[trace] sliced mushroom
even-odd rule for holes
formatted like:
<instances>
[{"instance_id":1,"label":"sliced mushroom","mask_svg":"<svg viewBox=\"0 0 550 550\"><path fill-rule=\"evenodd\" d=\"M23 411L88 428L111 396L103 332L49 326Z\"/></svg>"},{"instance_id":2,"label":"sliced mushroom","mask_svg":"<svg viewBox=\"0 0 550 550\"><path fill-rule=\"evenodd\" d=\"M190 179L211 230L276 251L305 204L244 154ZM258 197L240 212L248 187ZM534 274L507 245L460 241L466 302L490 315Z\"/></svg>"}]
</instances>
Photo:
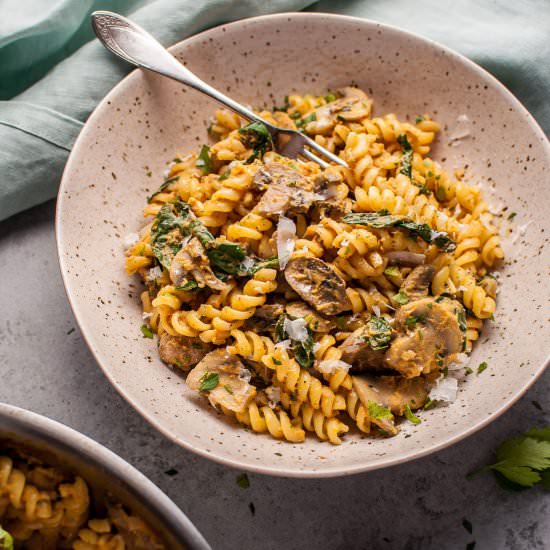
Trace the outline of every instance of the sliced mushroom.
<instances>
[{"instance_id":1,"label":"sliced mushroom","mask_svg":"<svg viewBox=\"0 0 550 550\"><path fill-rule=\"evenodd\" d=\"M243 328L245 330L252 330L257 332L268 331L274 328L279 316L284 313L284 306L281 304L266 304L257 308L256 309L253 316L245 321Z\"/></svg>"},{"instance_id":2,"label":"sliced mushroom","mask_svg":"<svg viewBox=\"0 0 550 550\"><path fill-rule=\"evenodd\" d=\"M385 368L383 361L386 349L372 349L369 343L369 329L366 324L357 329L350 335L346 338L339 348L342 352L342 360L352 365L351 372L356 373L366 371L381 370Z\"/></svg>"},{"instance_id":3,"label":"sliced mushroom","mask_svg":"<svg viewBox=\"0 0 550 550\"><path fill-rule=\"evenodd\" d=\"M167 364L176 366L184 370L187 370L195 365L212 349L212 345L202 342L199 338L181 337L176 337L164 332L160 337L159 344L159 354L162 360Z\"/></svg>"},{"instance_id":4,"label":"sliced mushroom","mask_svg":"<svg viewBox=\"0 0 550 550\"><path fill-rule=\"evenodd\" d=\"M371 102L365 93L356 88L351 87L347 87L338 91L344 96L315 110L315 119L306 125L306 132L314 134L321 134L325 135L331 132L339 118L347 121L357 121L369 116L371 107Z\"/></svg>"},{"instance_id":5,"label":"sliced mushroom","mask_svg":"<svg viewBox=\"0 0 550 550\"><path fill-rule=\"evenodd\" d=\"M404 304L396 313L394 328L398 330L398 335L392 342L384 358L384 363L387 367L398 371L406 378L411 378L438 370L448 365L462 349L464 336L459 324L458 315L463 314L463 306L458 302L451 299L437 299L429 297Z\"/></svg>"},{"instance_id":6,"label":"sliced mushroom","mask_svg":"<svg viewBox=\"0 0 550 550\"><path fill-rule=\"evenodd\" d=\"M170 277L173 283L177 286L182 284L189 275L195 280L200 288L207 286L212 289L220 291L227 290L228 285L216 277L211 268L209 260L199 240L194 236L179 250L172 261L170 268Z\"/></svg>"},{"instance_id":7,"label":"sliced mushroom","mask_svg":"<svg viewBox=\"0 0 550 550\"><path fill-rule=\"evenodd\" d=\"M313 306L316 310L325 315L335 315L350 308L345 289L345 281L335 272L329 264L317 258L297 258L289 262L285 270L285 277L288 283L300 296L306 302Z\"/></svg>"},{"instance_id":8,"label":"sliced mushroom","mask_svg":"<svg viewBox=\"0 0 550 550\"><path fill-rule=\"evenodd\" d=\"M399 376L379 376L379 377L364 375L353 376L353 386L363 404L368 404L368 401L373 401L387 408L396 416L402 416L405 412L408 404L411 410L420 409L426 402L429 390L429 383L422 377L411 379L405 379Z\"/></svg>"},{"instance_id":9,"label":"sliced mushroom","mask_svg":"<svg viewBox=\"0 0 550 550\"><path fill-rule=\"evenodd\" d=\"M350 313L339 315L335 320L336 325L339 330L345 332L352 332L364 326L366 322L370 319L371 315L366 311L358 313Z\"/></svg>"},{"instance_id":10,"label":"sliced mushroom","mask_svg":"<svg viewBox=\"0 0 550 550\"><path fill-rule=\"evenodd\" d=\"M237 413L243 413L256 394L256 389L249 382L251 374L237 357L228 353L225 349L216 349L205 356L188 375L186 380L187 384L192 390L201 391L201 386L211 377L217 376L217 385L211 389L204 390L208 395L209 401L214 407L219 406Z\"/></svg>"},{"instance_id":11,"label":"sliced mushroom","mask_svg":"<svg viewBox=\"0 0 550 550\"><path fill-rule=\"evenodd\" d=\"M332 321L322 316L304 302L299 301L290 303L285 308L288 315L293 318L303 318L309 327L314 332L318 332L323 333L328 332L337 326L333 321Z\"/></svg>"},{"instance_id":12,"label":"sliced mushroom","mask_svg":"<svg viewBox=\"0 0 550 550\"><path fill-rule=\"evenodd\" d=\"M431 282L435 273L435 268L431 265L419 265L413 269L403 282L400 291L404 293L409 299L409 301L413 301L428 295Z\"/></svg>"},{"instance_id":13,"label":"sliced mushroom","mask_svg":"<svg viewBox=\"0 0 550 550\"><path fill-rule=\"evenodd\" d=\"M254 187L259 190L266 190L254 209L260 214L270 216L282 215L286 213L295 214L307 212L315 198L313 182L296 170L284 164L272 162L259 169L254 178Z\"/></svg>"}]
</instances>

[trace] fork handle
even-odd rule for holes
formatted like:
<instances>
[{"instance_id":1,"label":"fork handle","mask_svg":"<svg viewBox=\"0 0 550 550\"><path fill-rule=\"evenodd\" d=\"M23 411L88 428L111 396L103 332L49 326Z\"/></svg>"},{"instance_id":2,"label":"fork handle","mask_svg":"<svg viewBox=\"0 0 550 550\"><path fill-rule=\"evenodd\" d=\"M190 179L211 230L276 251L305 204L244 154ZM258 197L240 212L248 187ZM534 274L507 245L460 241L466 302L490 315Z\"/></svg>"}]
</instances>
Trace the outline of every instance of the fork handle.
<instances>
[{"instance_id":1,"label":"fork handle","mask_svg":"<svg viewBox=\"0 0 550 550\"><path fill-rule=\"evenodd\" d=\"M152 36L139 26L121 15L107 11L97 11L92 14L92 25L95 33L101 42L114 54L132 64L158 73L173 79L191 87L209 96L246 119L260 122L266 126L274 136L276 132L274 127L253 112L203 81L183 65Z\"/></svg>"}]
</instances>

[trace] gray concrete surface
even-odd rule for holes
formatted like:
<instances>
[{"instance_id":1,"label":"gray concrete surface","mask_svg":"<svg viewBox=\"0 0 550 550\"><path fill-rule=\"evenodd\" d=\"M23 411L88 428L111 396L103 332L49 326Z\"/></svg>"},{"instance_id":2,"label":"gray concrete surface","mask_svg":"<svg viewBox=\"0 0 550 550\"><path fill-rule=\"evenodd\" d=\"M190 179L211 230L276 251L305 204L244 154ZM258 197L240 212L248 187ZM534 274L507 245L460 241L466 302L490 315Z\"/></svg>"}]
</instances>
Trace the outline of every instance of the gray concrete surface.
<instances>
[{"instance_id":1,"label":"gray concrete surface","mask_svg":"<svg viewBox=\"0 0 550 550\"><path fill-rule=\"evenodd\" d=\"M145 473L188 514L215 549L246 550L343 549L465 549L469 542L476 540L476 550L521 550L550 548L550 494L537 489L516 493L503 492L488 474L469 482L464 475L491 459L491 453L500 440L535 425L550 423L550 371L545 374L519 403L490 426L449 449L408 464L353 477L324 480L292 480L250 474L250 489L241 489L236 483L238 472L197 457L171 443L151 427L112 389L85 345L68 304L59 274L54 235L54 204L50 202L0 224L0 400L41 413L69 425L105 445ZM473 524L473 534L469 534L461 524L465 518ZM179 473L171 476L165 472L174 469Z\"/></svg>"}]
</instances>

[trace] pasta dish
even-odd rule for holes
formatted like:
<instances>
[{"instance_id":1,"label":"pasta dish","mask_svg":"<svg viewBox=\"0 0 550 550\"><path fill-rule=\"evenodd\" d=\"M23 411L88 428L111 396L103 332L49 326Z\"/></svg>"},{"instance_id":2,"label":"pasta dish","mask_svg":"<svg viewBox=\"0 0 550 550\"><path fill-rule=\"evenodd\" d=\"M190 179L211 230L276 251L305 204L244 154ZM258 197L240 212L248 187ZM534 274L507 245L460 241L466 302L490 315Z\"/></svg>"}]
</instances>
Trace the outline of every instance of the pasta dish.
<instances>
[{"instance_id":1,"label":"pasta dish","mask_svg":"<svg viewBox=\"0 0 550 550\"><path fill-rule=\"evenodd\" d=\"M318 164L285 157L274 151L270 133L259 121L244 125L238 116L224 110L217 111L209 132L215 143L171 162L163 184L148 197L144 213L149 221L138 234L128 236L125 267L129 275L138 274L146 287L141 294L144 315L143 337L157 336L160 359L186 375L187 386L205 397L218 412L231 416L247 428L295 443L304 441L307 431L322 440L339 445L342 436L352 429L376 436L396 435L402 417L419 424L418 410L454 400L459 382L472 372L463 362L479 335L485 320L494 317L497 283L493 269L503 257L497 228L477 186L465 183L461 170L451 175L428 155L439 125L425 114L412 121L399 121L395 115L372 116L372 100L358 88L349 87L324 96L290 95L280 108L259 113L264 120L281 127L299 129L348 162L349 169L334 164L322 169Z\"/></svg>"},{"instance_id":2,"label":"pasta dish","mask_svg":"<svg viewBox=\"0 0 550 550\"><path fill-rule=\"evenodd\" d=\"M80 550L164 550L164 546L144 521L127 510L119 503L109 497L97 499L84 479L60 468L51 466L24 452L4 446L0 454L0 548L4 550L36 549L47 550L67 549Z\"/></svg>"}]
</instances>

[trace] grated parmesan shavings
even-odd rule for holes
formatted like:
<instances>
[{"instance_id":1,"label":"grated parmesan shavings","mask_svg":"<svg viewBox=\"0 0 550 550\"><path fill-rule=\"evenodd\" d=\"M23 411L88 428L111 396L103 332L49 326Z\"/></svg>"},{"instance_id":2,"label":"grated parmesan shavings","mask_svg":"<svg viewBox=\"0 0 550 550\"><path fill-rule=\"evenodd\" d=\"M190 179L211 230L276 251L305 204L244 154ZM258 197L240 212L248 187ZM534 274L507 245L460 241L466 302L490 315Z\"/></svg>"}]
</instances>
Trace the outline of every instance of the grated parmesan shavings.
<instances>
[{"instance_id":1,"label":"grated parmesan shavings","mask_svg":"<svg viewBox=\"0 0 550 550\"><path fill-rule=\"evenodd\" d=\"M295 245L296 227L294 222L284 216L280 216L277 227L277 250L280 268L284 270L294 250Z\"/></svg>"}]
</instances>

